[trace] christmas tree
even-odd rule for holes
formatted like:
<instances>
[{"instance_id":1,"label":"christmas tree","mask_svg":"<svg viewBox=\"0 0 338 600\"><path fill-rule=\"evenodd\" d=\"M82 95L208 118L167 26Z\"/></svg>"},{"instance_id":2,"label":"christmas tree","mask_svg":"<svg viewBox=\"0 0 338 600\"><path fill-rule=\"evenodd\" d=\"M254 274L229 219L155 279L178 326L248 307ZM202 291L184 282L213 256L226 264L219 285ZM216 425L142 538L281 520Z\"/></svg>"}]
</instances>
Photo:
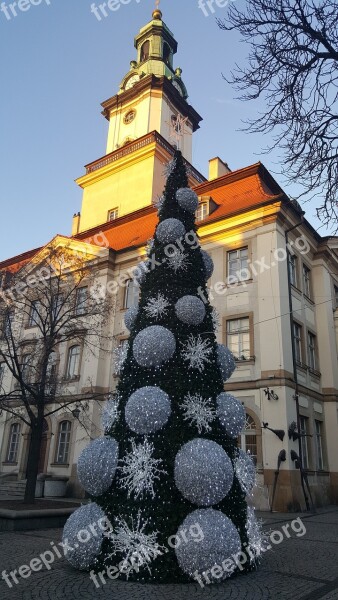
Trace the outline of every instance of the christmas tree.
<instances>
[{"instance_id":1,"label":"christmas tree","mask_svg":"<svg viewBox=\"0 0 338 600\"><path fill-rule=\"evenodd\" d=\"M167 582L201 580L205 583L225 579L235 574L255 568L261 545L259 528L252 509L247 506L246 497L252 490L255 480L255 468L250 457L237 448L237 439L245 424L245 411L240 401L224 391L224 383L235 370L235 361L229 350L215 340L216 315L208 300L207 283L213 271L212 259L199 245L194 216L199 202L196 195L189 187L181 151L177 151L168 169L168 178L164 194L159 203L159 221L154 238L148 246L148 259L138 266L135 276L140 285L140 302L126 313L125 321L130 333L128 352L122 367L117 391L105 407L102 420L105 435L91 443L79 457L78 478L93 501L75 512L67 522L64 532L68 547L68 560L78 568L108 573L111 579L118 577L145 582ZM110 523L108 532L100 530L91 536L83 534L83 530L93 530L93 523L105 519ZM87 541L79 540L79 530Z\"/></svg>"}]
</instances>

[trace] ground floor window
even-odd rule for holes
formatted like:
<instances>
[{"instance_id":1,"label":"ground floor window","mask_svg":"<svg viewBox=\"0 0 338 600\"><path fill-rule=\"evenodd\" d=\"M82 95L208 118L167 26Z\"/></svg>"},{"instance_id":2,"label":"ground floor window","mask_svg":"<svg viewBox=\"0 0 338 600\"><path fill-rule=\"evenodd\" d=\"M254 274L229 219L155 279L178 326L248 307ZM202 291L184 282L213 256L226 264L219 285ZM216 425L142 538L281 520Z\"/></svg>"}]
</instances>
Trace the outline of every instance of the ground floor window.
<instances>
[{"instance_id":1,"label":"ground floor window","mask_svg":"<svg viewBox=\"0 0 338 600\"><path fill-rule=\"evenodd\" d=\"M240 436L239 435L238 445L243 451L250 455L255 465L257 465L257 437L256 424L253 418L247 413L245 426Z\"/></svg>"},{"instance_id":2,"label":"ground floor window","mask_svg":"<svg viewBox=\"0 0 338 600\"><path fill-rule=\"evenodd\" d=\"M61 464L68 464L69 460L70 441L71 429L71 425L72 425L70 421L62 421L59 426L59 429L57 442L56 463Z\"/></svg>"},{"instance_id":3,"label":"ground floor window","mask_svg":"<svg viewBox=\"0 0 338 600\"><path fill-rule=\"evenodd\" d=\"M10 431L8 448L7 455L7 463L16 463L17 461L19 448L20 438L20 433L21 427L19 423L15 423L11 425Z\"/></svg>"}]
</instances>

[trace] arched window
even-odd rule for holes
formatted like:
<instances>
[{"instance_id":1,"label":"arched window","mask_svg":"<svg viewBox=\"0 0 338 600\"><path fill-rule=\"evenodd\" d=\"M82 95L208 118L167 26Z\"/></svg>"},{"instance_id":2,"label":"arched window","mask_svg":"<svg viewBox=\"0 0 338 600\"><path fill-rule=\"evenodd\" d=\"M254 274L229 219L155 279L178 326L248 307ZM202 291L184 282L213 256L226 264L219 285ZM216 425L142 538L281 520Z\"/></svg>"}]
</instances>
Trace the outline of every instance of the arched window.
<instances>
[{"instance_id":1,"label":"arched window","mask_svg":"<svg viewBox=\"0 0 338 600\"><path fill-rule=\"evenodd\" d=\"M70 445L71 429L72 425L70 421L62 421L59 426L55 462L59 464L69 464L69 459Z\"/></svg>"},{"instance_id":2,"label":"arched window","mask_svg":"<svg viewBox=\"0 0 338 600\"><path fill-rule=\"evenodd\" d=\"M68 354L67 366L66 377L68 379L73 379L79 376L80 358L80 345L75 345L70 348Z\"/></svg>"},{"instance_id":3,"label":"arched window","mask_svg":"<svg viewBox=\"0 0 338 600\"><path fill-rule=\"evenodd\" d=\"M15 423L11 425L9 439L7 455L7 463L16 463L18 455L20 439L20 433L21 427L19 423Z\"/></svg>"},{"instance_id":4,"label":"arched window","mask_svg":"<svg viewBox=\"0 0 338 600\"><path fill-rule=\"evenodd\" d=\"M124 302L124 308L127 309L138 304L140 290L139 286L136 281L131 279L127 282L126 286Z\"/></svg>"},{"instance_id":5,"label":"arched window","mask_svg":"<svg viewBox=\"0 0 338 600\"><path fill-rule=\"evenodd\" d=\"M146 60L148 60L150 52L150 42L149 40L145 42L144 43L141 48L140 61L142 62Z\"/></svg>"},{"instance_id":6,"label":"arched window","mask_svg":"<svg viewBox=\"0 0 338 600\"><path fill-rule=\"evenodd\" d=\"M169 66L171 66L171 50L168 44L165 43L163 47L163 61Z\"/></svg>"},{"instance_id":7,"label":"arched window","mask_svg":"<svg viewBox=\"0 0 338 600\"><path fill-rule=\"evenodd\" d=\"M238 445L242 450L250 455L256 466L257 464L257 437L256 424L253 418L248 414L246 414L246 419L245 426L240 436L239 435Z\"/></svg>"}]
</instances>

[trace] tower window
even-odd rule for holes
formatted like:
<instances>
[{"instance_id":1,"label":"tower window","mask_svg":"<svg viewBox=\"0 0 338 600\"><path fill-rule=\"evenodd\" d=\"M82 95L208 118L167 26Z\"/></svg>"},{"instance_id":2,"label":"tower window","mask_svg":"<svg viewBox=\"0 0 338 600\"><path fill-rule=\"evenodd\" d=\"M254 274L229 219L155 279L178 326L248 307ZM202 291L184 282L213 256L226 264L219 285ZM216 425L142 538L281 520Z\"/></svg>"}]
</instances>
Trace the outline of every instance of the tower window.
<instances>
[{"instance_id":1,"label":"tower window","mask_svg":"<svg viewBox=\"0 0 338 600\"><path fill-rule=\"evenodd\" d=\"M150 49L150 41L146 41L142 46L141 49L140 60L141 62L145 61L149 59Z\"/></svg>"},{"instance_id":2,"label":"tower window","mask_svg":"<svg viewBox=\"0 0 338 600\"><path fill-rule=\"evenodd\" d=\"M163 47L163 59L166 65L171 66L171 50L168 44L165 43Z\"/></svg>"}]
</instances>

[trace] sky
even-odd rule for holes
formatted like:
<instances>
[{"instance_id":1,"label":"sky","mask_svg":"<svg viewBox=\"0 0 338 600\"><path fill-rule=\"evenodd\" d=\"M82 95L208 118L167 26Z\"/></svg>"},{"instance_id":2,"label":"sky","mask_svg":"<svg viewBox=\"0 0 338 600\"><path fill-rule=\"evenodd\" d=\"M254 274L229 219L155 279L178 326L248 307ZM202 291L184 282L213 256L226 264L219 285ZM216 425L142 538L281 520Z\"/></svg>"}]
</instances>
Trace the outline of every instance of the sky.
<instances>
[{"instance_id":1,"label":"sky","mask_svg":"<svg viewBox=\"0 0 338 600\"><path fill-rule=\"evenodd\" d=\"M1 87L0 102L0 156L1 166L0 189L0 261L47 243L56 233L70 235L73 213L80 211L82 191L73 181L84 173L83 166L105 154L108 123L101 114L101 103L117 93L120 81L129 70L129 63L137 57L133 41L140 28L150 21L155 0L125 0L115 12L110 11L99 21L91 11L92 0L21 0L26 10L14 9L16 17L9 8L10 0L5 0L6 11L0 12ZM214 19L225 17L228 7L216 8L215 14L205 15L198 5L198 0L161 0L162 18L174 34L179 44L174 66L183 68L182 78L188 90L190 103L204 119L193 139L193 165L207 177L209 159L219 155L234 170L261 160L290 196L296 192L277 175L281 158L277 151L264 156L262 152L269 142L269 138L240 131L243 119L255 117L261 105L235 100L236 93L221 75L229 75L236 62L244 64L249 48L233 33L220 31ZM308 203L305 207L307 219L318 229L314 206Z\"/></svg>"}]
</instances>

